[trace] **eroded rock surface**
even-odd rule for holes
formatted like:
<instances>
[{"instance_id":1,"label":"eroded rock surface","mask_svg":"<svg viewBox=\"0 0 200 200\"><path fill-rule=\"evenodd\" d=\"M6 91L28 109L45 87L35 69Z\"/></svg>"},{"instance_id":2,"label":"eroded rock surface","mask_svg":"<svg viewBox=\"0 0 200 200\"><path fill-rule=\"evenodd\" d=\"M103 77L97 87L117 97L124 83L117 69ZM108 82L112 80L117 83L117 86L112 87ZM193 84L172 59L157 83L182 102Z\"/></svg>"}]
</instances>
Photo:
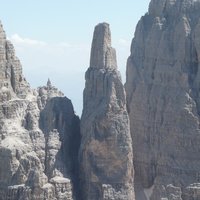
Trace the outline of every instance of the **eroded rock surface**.
<instances>
[{"instance_id":1,"label":"eroded rock surface","mask_svg":"<svg viewBox=\"0 0 200 200\"><path fill-rule=\"evenodd\" d=\"M127 65L127 79L125 87L127 94L127 103L130 120L133 143L135 174L135 181L136 199L142 200L145 199L157 200L164 199L181 199L179 200L199 199L200 165L200 132L199 125L200 103L199 99L200 81L200 0L152 0L149 7L149 11L146 15L142 17L137 26L131 48L131 55L128 60Z\"/></svg>"},{"instance_id":2,"label":"eroded rock surface","mask_svg":"<svg viewBox=\"0 0 200 200\"><path fill-rule=\"evenodd\" d=\"M126 102L125 93L118 70L117 72L116 55L115 51L111 46L111 35L109 25L105 23L103 23L96 26L95 29L92 44L90 66L85 75L86 83L85 83L83 111L81 121L81 134L82 138L80 150L80 162L82 197L85 200L109 200L113 199L122 200L134 200L133 177L133 165L132 161L133 157L132 150L132 142L129 127L129 118L126 109Z\"/></svg>"},{"instance_id":3,"label":"eroded rock surface","mask_svg":"<svg viewBox=\"0 0 200 200\"><path fill-rule=\"evenodd\" d=\"M75 114L70 100L63 96L63 94L50 84L49 80L47 86L38 88L38 90L32 90L23 76L20 61L16 58L13 46L6 38L2 25L0 25L0 200L38 200L42 199L61 200L70 200L75 199L75 190L73 186L76 182L75 178L78 170L73 168L77 163L77 158L80 138L79 133L79 120Z\"/></svg>"}]
</instances>

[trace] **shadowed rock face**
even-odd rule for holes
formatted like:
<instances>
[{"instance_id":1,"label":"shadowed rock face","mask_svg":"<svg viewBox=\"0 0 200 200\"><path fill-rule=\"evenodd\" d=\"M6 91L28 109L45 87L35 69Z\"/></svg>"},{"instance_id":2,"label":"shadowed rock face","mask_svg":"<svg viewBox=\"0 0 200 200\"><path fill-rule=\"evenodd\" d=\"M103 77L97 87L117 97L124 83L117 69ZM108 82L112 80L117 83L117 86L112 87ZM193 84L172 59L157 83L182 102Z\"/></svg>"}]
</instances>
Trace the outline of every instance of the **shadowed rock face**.
<instances>
[{"instance_id":1,"label":"shadowed rock face","mask_svg":"<svg viewBox=\"0 0 200 200\"><path fill-rule=\"evenodd\" d=\"M0 200L35 200L44 199L59 200L64 199L70 200L75 199L77 180L77 172L78 152L80 139L79 128L79 119L74 113L73 107L71 101L65 97L60 91L51 85L49 80L47 86L41 87L36 90L32 90L24 78L22 72L22 68L20 62L15 56L14 49L11 43L7 40L1 24L0 26ZM73 185L75 189L71 189Z\"/></svg>"},{"instance_id":2,"label":"shadowed rock face","mask_svg":"<svg viewBox=\"0 0 200 200\"><path fill-rule=\"evenodd\" d=\"M199 153L200 149L200 132L199 125L200 103L199 99L200 83L200 72L199 68L200 58L200 1L190 0L152 0L149 7L149 11L146 15L142 17L137 26L131 48L131 53L127 63L127 80L125 86L127 94L127 104L130 118L131 132L133 140L134 163L135 169L135 181L136 199L142 200L147 199L157 200L162 198L186 200L191 199L200 199L199 193L200 189L199 184L200 165Z\"/></svg>"},{"instance_id":3,"label":"shadowed rock face","mask_svg":"<svg viewBox=\"0 0 200 200\"><path fill-rule=\"evenodd\" d=\"M82 198L85 200L104 200L102 199L134 200L133 177L133 165L132 161L133 157L132 152L132 142L129 127L129 118L126 109L126 105L125 92L121 80L119 72L117 70L115 51L111 46L111 36L108 24L102 23L95 27L94 35L92 45L90 66L87 71L85 77L86 80L84 92L84 103L83 112L81 120L81 130L82 140L79 154L82 192Z\"/></svg>"}]
</instances>

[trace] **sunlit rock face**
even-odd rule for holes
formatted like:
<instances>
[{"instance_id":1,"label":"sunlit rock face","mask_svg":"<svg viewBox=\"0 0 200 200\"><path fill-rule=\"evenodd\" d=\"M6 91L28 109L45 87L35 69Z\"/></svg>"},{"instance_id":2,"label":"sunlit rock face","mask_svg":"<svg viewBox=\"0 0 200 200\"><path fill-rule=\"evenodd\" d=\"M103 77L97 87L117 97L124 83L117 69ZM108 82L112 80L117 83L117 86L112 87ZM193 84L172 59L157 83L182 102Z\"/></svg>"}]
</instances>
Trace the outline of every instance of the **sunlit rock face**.
<instances>
[{"instance_id":1,"label":"sunlit rock face","mask_svg":"<svg viewBox=\"0 0 200 200\"><path fill-rule=\"evenodd\" d=\"M15 97L16 96L20 98L25 98L26 94L31 91L30 90L29 85L25 79L22 74L22 68L19 60L15 55L14 47L13 46L10 41L6 40L6 35L2 25L0 21L0 80L1 78L0 87L0 100L2 101L6 101L11 99L11 97Z\"/></svg>"},{"instance_id":2,"label":"sunlit rock face","mask_svg":"<svg viewBox=\"0 0 200 200\"><path fill-rule=\"evenodd\" d=\"M82 139L79 153L82 194L82 198L85 200L108 200L112 199L125 200L134 200L133 177L133 165L132 161L133 157L132 150L132 143L129 126L129 119L126 108L126 102L125 93L119 72L117 71L116 56L115 50L111 46L111 35L109 25L105 23L101 23L96 26L94 32L91 53L90 67L88 69L85 75L86 83L85 82L83 111L81 121L81 133Z\"/></svg>"},{"instance_id":3,"label":"sunlit rock face","mask_svg":"<svg viewBox=\"0 0 200 200\"><path fill-rule=\"evenodd\" d=\"M200 103L200 72L199 68L200 64L200 1L196 0L152 0L149 6L149 10L147 14L141 18L137 26L131 48L131 54L127 62L127 78L125 86L127 95L127 104L130 120L131 133L133 141L134 162L135 172L135 183L136 199L142 200L145 199L157 200L164 199L178 199L182 200L195 199L200 199L200 188L198 183L200 182L200 132L199 125Z\"/></svg>"},{"instance_id":4,"label":"sunlit rock face","mask_svg":"<svg viewBox=\"0 0 200 200\"><path fill-rule=\"evenodd\" d=\"M71 101L65 97L60 91L51 85L49 80L47 86L41 87L36 90L32 90L23 76L20 61L16 58L13 46L6 38L2 25L0 25L0 200L34 200L45 199L58 200L65 199L70 200L75 199L76 190L72 188L76 182L77 170L77 158L80 138L79 131L79 120L74 113Z\"/></svg>"}]
</instances>

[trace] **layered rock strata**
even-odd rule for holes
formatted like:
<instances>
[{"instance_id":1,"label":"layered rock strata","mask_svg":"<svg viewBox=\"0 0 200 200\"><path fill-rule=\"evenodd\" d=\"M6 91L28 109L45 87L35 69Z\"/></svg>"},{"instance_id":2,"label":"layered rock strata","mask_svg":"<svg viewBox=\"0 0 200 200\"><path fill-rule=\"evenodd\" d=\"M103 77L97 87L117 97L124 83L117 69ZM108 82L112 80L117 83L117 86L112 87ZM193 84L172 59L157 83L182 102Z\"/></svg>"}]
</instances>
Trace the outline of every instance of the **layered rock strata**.
<instances>
[{"instance_id":1,"label":"layered rock strata","mask_svg":"<svg viewBox=\"0 0 200 200\"><path fill-rule=\"evenodd\" d=\"M131 53L127 63L127 79L125 87L127 94L127 105L130 118L131 132L133 140L134 163L135 169L135 181L136 199L143 200L177 199L181 200L196 199L200 199L199 193L200 189L199 185L200 179L200 131L199 127L200 107L199 95L200 87L200 11L200 0L152 0L150 4L148 13L140 19L135 32L135 36L132 42L131 49Z\"/></svg>"},{"instance_id":2,"label":"layered rock strata","mask_svg":"<svg viewBox=\"0 0 200 200\"><path fill-rule=\"evenodd\" d=\"M75 199L73 185L75 182L76 171L74 171L74 165L77 164L78 145L80 140L79 135L79 120L74 113L72 103L48 81L48 85L37 90L32 90L23 76L20 61L16 58L13 46L6 38L2 25L0 25L0 200L37 200L41 199L64 200L70 200ZM78 142L71 142L75 139Z\"/></svg>"},{"instance_id":3,"label":"layered rock strata","mask_svg":"<svg viewBox=\"0 0 200 200\"><path fill-rule=\"evenodd\" d=\"M82 137L80 149L80 169L81 175L82 197L85 200L108 200L112 199L125 200L134 200L133 177L133 165L132 161L133 157L132 150L132 142L129 127L129 118L126 109L126 102L125 93L117 67L116 56L115 50L111 46L111 35L109 25L105 23L103 23L96 26L94 32L91 53L90 67L88 69L85 75L86 83L85 82L83 111L81 119L81 135Z\"/></svg>"}]
</instances>

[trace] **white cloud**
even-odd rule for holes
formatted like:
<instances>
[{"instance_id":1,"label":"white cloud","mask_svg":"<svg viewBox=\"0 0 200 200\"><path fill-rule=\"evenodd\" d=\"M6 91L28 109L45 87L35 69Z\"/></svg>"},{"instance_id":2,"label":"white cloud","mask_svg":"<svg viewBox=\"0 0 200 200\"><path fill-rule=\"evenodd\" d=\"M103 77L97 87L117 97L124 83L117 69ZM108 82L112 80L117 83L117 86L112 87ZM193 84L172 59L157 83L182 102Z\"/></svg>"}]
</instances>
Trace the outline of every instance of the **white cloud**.
<instances>
[{"instance_id":1,"label":"white cloud","mask_svg":"<svg viewBox=\"0 0 200 200\"><path fill-rule=\"evenodd\" d=\"M27 46L33 48L37 47L42 47L49 50L56 51L60 49L60 50L64 50L68 49L73 50L85 50L89 48L89 45L87 44L71 44L67 42L51 43L46 43L48 42L33 39L24 37L22 37L18 34L16 33L7 38L18 48L19 47L25 46L26 48Z\"/></svg>"},{"instance_id":2,"label":"white cloud","mask_svg":"<svg viewBox=\"0 0 200 200\"><path fill-rule=\"evenodd\" d=\"M7 39L11 40L14 44L21 45L36 46L44 46L48 44L46 42L33 39L28 38L24 38L20 36L17 34L12 34L14 35L10 35L12 36Z\"/></svg>"}]
</instances>

